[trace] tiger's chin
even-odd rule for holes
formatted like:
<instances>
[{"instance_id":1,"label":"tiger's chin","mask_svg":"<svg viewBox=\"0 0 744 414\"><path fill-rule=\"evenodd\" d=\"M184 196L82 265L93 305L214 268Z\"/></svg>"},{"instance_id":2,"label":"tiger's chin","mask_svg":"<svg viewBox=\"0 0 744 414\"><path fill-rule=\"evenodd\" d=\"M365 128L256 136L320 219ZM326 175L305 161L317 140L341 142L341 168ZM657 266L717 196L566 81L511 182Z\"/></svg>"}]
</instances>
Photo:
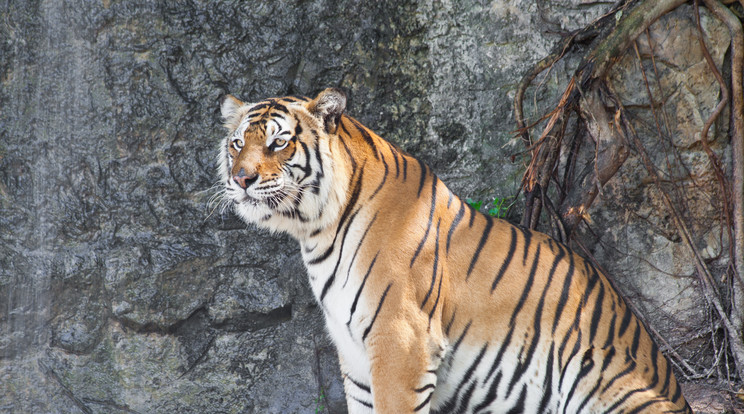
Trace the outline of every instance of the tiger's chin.
<instances>
[{"instance_id":1,"label":"tiger's chin","mask_svg":"<svg viewBox=\"0 0 744 414\"><path fill-rule=\"evenodd\" d=\"M298 229L297 219L304 223L310 223L319 217L317 213L320 209L314 195L309 194L296 186L288 185L283 185L270 191L264 191L257 194L245 192L231 195L234 210L242 219L273 231L284 231L296 236L294 230Z\"/></svg>"},{"instance_id":2,"label":"tiger's chin","mask_svg":"<svg viewBox=\"0 0 744 414\"><path fill-rule=\"evenodd\" d=\"M246 204L256 207L260 204L260 200L257 199L253 197L246 195L241 196L236 198L231 199L235 205L239 205Z\"/></svg>"}]
</instances>

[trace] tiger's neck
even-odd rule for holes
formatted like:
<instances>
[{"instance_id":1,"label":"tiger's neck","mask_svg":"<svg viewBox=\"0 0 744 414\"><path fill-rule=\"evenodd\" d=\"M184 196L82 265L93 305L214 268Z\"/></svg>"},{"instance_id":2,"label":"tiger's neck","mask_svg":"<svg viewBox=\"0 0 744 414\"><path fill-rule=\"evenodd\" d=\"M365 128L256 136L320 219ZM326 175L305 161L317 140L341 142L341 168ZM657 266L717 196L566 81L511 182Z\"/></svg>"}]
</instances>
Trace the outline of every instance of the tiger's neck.
<instances>
[{"instance_id":1,"label":"tiger's neck","mask_svg":"<svg viewBox=\"0 0 744 414\"><path fill-rule=\"evenodd\" d=\"M405 186L413 183L414 171L425 166L369 130L352 118L343 116L330 148L337 164L334 173L343 172L332 177L334 188L343 188L343 202L337 210L335 220L311 233L304 239L298 239L302 247L302 254L314 292L320 303L339 274L348 275L357 253L361 255L369 245L361 243L371 223L382 205L402 203L408 190ZM376 225L394 227L394 223L383 223L381 218Z\"/></svg>"}]
</instances>

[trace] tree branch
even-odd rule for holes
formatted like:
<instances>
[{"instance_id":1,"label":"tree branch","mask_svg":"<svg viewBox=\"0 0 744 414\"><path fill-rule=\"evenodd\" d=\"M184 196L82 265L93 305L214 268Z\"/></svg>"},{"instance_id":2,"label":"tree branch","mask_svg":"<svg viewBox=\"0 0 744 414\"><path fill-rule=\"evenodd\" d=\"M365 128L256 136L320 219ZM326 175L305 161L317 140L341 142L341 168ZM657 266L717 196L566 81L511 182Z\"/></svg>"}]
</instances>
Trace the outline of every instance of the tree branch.
<instances>
[{"instance_id":1,"label":"tree branch","mask_svg":"<svg viewBox=\"0 0 744 414\"><path fill-rule=\"evenodd\" d=\"M714 0L703 0L707 8L728 27L731 37L732 87L731 118L732 122L731 135L732 144L733 186L732 194L733 202L734 237L734 261L736 277L734 282L735 300L735 309L740 312L733 312L739 322L738 326L739 332L742 327L742 317L741 313L744 308L744 283L741 278L744 271L744 90L742 86L742 82L744 59L744 35L740 21L730 10ZM744 2L740 0L743 7Z\"/></svg>"}]
</instances>

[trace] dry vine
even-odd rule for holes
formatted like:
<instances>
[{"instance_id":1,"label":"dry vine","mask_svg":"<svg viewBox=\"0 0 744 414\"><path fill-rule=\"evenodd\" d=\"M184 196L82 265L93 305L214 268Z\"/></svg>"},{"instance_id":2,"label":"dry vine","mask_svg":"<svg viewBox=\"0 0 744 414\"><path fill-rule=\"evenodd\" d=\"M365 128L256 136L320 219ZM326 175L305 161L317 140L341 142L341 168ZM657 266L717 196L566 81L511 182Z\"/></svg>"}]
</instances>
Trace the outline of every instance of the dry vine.
<instances>
[{"instance_id":1,"label":"dry vine","mask_svg":"<svg viewBox=\"0 0 744 414\"><path fill-rule=\"evenodd\" d=\"M744 302L744 284L741 276L744 271L744 92L742 88L742 66L744 62L744 38L741 21L726 5L734 1L702 0L706 8L729 29L731 37L731 57L730 80L726 81L707 50L697 14L698 0L695 5L701 48L706 60L720 87L721 101L706 121L699 140L712 165L722 195L721 210L723 231L729 235L732 263L727 274L715 276L695 246L696 238L636 132L627 112L608 78L608 73L614 63L628 50L635 50L660 139L663 125L668 128L669 122L663 110L665 99L655 102L636 42L645 31L650 48L652 44L647 30L650 25L665 14L684 4L687 0L626 0L588 27L566 35L548 56L536 64L523 78L518 87L514 102L514 111L519 133L531 158L521 184L526 197L522 225L535 229L544 211L555 237L569 241L603 187L618 172L632 151L639 158L672 219L677 232L693 258L700 289L725 332L725 348L720 350L713 338L717 370L722 371L718 365L728 355L733 358L735 372L739 380L744 380L744 344L742 337ZM547 114L530 124L525 119L523 108L524 95L534 80L561 59L577 45L589 43L592 51L582 60L557 103ZM709 145L707 133L725 108L729 108L732 166L728 172ZM584 145L594 145L593 172L578 178L575 171L579 149ZM667 352L680 370L689 377L701 375L667 344ZM717 280L728 281L729 295L721 294ZM529 133L539 125L544 125L539 137L533 140ZM658 88L661 89L652 50L652 61ZM572 238L579 246L583 246L578 239Z\"/></svg>"}]
</instances>

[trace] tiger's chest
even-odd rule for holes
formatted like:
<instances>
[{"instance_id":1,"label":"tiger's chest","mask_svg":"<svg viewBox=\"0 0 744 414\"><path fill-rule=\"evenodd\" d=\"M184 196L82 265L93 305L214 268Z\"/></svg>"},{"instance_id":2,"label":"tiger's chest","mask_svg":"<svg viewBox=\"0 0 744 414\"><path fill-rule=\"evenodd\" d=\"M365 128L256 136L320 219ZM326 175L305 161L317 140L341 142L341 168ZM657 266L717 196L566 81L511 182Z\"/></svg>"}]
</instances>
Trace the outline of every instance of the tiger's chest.
<instances>
[{"instance_id":1,"label":"tiger's chest","mask_svg":"<svg viewBox=\"0 0 744 414\"><path fill-rule=\"evenodd\" d=\"M350 254L344 254L343 248L332 252L322 261L317 261L317 258L323 256L322 248L316 247L311 250L303 247L303 257L308 273L311 289L322 310L328 331L345 365L342 369L356 378L368 378L370 374L370 366L369 359L365 351L363 339L363 323L369 320L369 308L364 292L364 277L360 275L353 262L354 256Z\"/></svg>"}]
</instances>

